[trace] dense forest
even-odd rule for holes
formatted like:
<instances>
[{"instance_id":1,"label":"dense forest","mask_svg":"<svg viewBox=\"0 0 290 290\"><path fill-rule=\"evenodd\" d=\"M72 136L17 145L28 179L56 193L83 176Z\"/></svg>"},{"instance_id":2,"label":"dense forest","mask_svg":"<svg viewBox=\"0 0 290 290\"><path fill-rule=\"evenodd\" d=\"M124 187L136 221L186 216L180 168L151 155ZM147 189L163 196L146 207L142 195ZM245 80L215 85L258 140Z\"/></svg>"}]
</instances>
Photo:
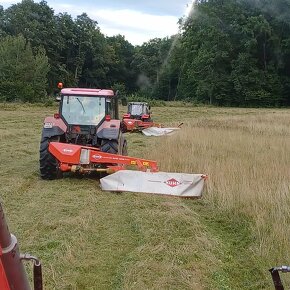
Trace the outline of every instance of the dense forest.
<instances>
[{"instance_id":1,"label":"dense forest","mask_svg":"<svg viewBox=\"0 0 290 290\"><path fill-rule=\"evenodd\" d=\"M123 94L134 95L138 98L144 98L166 100L182 100L200 103L227 106L290 106L290 0L200 0L194 2L190 15L179 19L179 33L163 39L155 38L139 46L133 46L121 35L109 37L102 33L97 22L84 13L74 18L67 13L55 14L53 9L44 1L36 3L32 0L24 0L5 9L0 5L0 101L43 101L54 92L57 83L61 81L67 86L94 87L119 89Z\"/></svg>"}]
</instances>

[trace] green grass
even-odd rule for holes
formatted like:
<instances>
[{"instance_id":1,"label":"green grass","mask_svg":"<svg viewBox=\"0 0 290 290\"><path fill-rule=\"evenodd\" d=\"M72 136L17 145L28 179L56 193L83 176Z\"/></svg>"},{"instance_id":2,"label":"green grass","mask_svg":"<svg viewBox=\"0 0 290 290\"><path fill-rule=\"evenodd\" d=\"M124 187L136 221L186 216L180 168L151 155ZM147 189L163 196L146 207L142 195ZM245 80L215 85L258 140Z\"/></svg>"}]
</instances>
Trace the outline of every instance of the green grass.
<instances>
[{"instance_id":1,"label":"green grass","mask_svg":"<svg viewBox=\"0 0 290 290\"><path fill-rule=\"evenodd\" d=\"M255 242L251 227L253 221L247 216L222 211L206 199L206 190L204 200L188 200L134 193L115 194L101 191L98 180L68 176L60 180L44 181L39 178L38 169L38 152L43 118L56 112L56 107L41 107L25 105L0 105L0 193L11 232L17 236L22 252L28 252L39 257L43 264L45 289L270 289L271 285L265 262L250 250ZM244 116L259 114L263 110L251 109L230 109L183 107L161 107L152 109L154 121L174 125L197 118L201 123L215 116L239 115ZM149 158L156 149L156 139L145 137L139 134L128 134L129 154Z\"/></svg>"},{"instance_id":2,"label":"green grass","mask_svg":"<svg viewBox=\"0 0 290 290\"><path fill-rule=\"evenodd\" d=\"M220 267L217 271L213 272L211 277L213 289L266 289L268 277L267 276L266 267L263 263L262 259L252 254L251 245L255 242L251 232L251 222L247 216L228 211L217 210L216 208L209 209L210 205L206 206L202 205L201 210L201 218L208 231L219 240L219 247L215 254L222 263Z\"/></svg>"}]
</instances>

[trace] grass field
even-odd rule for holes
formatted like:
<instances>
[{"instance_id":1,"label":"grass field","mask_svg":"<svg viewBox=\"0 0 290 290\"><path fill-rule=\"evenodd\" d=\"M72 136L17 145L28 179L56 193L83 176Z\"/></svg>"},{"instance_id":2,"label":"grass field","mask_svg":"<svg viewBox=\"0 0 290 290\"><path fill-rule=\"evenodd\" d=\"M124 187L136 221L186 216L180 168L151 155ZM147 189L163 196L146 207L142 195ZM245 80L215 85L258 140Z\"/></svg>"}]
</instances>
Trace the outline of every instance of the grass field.
<instances>
[{"instance_id":1,"label":"grass field","mask_svg":"<svg viewBox=\"0 0 290 290\"><path fill-rule=\"evenodd\" d=\"M161 170L180 172L205 173L210 175L202 200L181 199L133 193L114 194L100 191L98 180L73 176L53 181L44 181L39 178L38 167L38 153L42 122L45 116L56 112L56 107L40 107L29 105L2 105L0 107L0 192L10 229L18 238L22 252L29 252L39 257L43 264L45 289L273 289L268 269L274 265L290 264L290 197L289 193L290 155L290 111L285 109L238 109L183 107L167 107L153 108L154 120L170 125L184 122L182 130L173 136L158 138L147 138L137 134L128 134L129 154L158 160Z\"/></svg>"}]
</instances>

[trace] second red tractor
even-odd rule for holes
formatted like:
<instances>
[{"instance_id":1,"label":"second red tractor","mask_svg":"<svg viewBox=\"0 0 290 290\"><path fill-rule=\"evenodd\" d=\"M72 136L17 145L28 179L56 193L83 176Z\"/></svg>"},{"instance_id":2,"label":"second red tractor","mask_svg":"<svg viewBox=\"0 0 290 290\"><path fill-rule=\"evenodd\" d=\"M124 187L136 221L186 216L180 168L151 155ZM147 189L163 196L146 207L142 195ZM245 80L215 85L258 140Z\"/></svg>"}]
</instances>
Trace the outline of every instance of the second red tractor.
<instances>
[{"instance_id":1,"label":"second red tractor","mask_svg":"<svg viewBox=\"0 0 290 290\"><path fill-rule=\"evenodd\" d=\"M161 127L161 124L154 123L151 117L150 106L145 102L129 102L128 105L127 113L123 115L122 125L122 131L124 132L141 131L144 129L151 127Z\"/></svg>"}]
</instances>

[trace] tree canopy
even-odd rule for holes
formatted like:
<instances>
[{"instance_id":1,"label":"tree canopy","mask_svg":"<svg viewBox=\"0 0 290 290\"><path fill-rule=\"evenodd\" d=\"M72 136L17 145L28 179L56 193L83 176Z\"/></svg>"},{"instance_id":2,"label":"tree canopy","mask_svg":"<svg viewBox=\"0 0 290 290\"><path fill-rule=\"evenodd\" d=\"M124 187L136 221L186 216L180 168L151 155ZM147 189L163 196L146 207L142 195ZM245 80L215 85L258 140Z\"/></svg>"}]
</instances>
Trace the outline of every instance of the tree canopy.
<instances>
[{"instance_id":1,"label":"tree canopy","mask_svg":"<svg viewBox=\"0 0 290 290\"><path fill-rule=\"evenodd\" d=\"M276 106L288 104L290 99L289 82L289 61L290 19L290 0L282 0L271 1L265 0L255 1L247 0L210 0L196 2L189 18L184 20L181 26L181 34L179 48L175 50L174 55L179 61L171 64L179 67L178 73L180 81L177 91L177 99L183 98L194 99L201 102L219 105L244 106Z\"/></svg>"},{"instance_id":2,"label":"tree canopy","mask_svg":"<svg viewBox=\"0 0 290 290\"><path fill-rule=\"evenodd\" d=\"M106 36L101 32L97 22L84 13L74 18L67 13L55 14L52 8L44 1L36 3L32 0L25 0L6 9L0 6L0 91L2 99L13 100L17 98L28 101L36 101L53 92L57 82L62 81L67 86L121 88L126 93L137 93L149 98L165 100L181 100L225 106L282 106L290 104L290 0L200 0L195 2L189 17L179 20L180 29L179 33L162 39L156 38L137 46L133 46L122 35Z\"/></svg>"},{"instance_id":3,"label":"tree canopy","mask_svg":"<svg viewBox=\"0 0 290 290\"><path fill-rule=\"evenodd\" d=\"M32 50L32 49L29 43L27 43L23 36L14 37L10 36L5 36L0 43L0 100L12 101L19 100L32 102L42 100L46 93L45 94L46 80L47 82L46 76L49 70L48 59L43 49L39 49L34 56Z\"/></svg>"}]
</instances>

